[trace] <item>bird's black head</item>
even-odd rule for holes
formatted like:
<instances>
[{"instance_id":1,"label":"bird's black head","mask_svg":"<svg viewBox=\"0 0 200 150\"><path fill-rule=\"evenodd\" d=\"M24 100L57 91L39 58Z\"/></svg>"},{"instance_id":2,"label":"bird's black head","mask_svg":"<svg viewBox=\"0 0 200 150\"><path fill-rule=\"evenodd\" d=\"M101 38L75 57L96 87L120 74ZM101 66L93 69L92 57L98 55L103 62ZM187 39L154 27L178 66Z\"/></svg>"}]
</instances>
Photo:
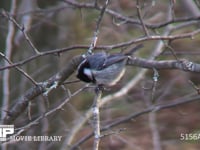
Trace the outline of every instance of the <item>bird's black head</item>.
<instances>
[{"instance_id":1,"label":"bird's black head","mask_svg":"<svg viewBox=\"0 0 200 150\"><path fill-rule=\"evenodd\" d=\"M77 79L78 78L83 81L85 82L89 82L87 83L91 82L95 83L95 80L92 76L92 78L87 75L84 73L84 69L87 69L85 68L90 69L91 66L90 65L88 61L87 60L86 58L79 66L78 69Z\"/></svg>"}]
</instances>

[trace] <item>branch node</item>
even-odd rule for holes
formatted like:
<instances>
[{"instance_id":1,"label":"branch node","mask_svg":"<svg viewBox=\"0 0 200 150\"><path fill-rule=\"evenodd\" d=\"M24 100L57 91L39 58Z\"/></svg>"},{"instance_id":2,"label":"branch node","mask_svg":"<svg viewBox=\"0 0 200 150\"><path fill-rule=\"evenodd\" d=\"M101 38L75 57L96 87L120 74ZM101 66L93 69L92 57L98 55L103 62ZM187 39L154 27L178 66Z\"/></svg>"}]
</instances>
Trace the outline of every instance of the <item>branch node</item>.
<instances>
[{"instance_id":1,"label":"branch node","mask_svg":"<svg viewBox=\"0 0 200 150\"><path fill-rule=\"evenodd\" d=\"M43 94L44 96L48 96L49 92L53 91L52 90L57 88L58 86L58 82L56 81L49 87L46 86L45 90L46 90ZM48 84L48 82L43 83L46 84Z\"/></svg>"},{"instance_id":2,"label":"branch node","mask_svg":"<svg viewBox=\"0 0 200 150\"><path fill-rule=\"evenodd\" d=\"M181 59L181 62L184 70L189 71L193 71L194 69L194 63L185 59Z\"/></svg>"},{"instance_id":3,"label":"branch node","mask_svg":"<svg viewBox=\"0 0 200 150\"><path fill-rule=\"evenodd\" d=\"M159 75L158 71L154 68L153 69L154 73L153 77L153 81L156 82L158 81Z\"/></svg>"}]
</instances>

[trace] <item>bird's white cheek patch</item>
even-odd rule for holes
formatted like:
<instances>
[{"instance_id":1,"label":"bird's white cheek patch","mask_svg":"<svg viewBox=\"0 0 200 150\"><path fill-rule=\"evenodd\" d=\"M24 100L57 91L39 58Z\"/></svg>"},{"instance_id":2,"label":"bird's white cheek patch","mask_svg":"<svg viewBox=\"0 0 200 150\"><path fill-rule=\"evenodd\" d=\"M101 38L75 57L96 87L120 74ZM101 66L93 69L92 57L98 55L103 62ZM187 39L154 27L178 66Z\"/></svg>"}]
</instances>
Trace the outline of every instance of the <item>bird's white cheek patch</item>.
<instances>
[{"instance_id":1,"label":"bird's white cheek patch","mask_svg":"<svg viewBox=\"0 0 200 150\"><path fill-rule=\"evenodd\" d=\"M85 68L83 71L83 73L89 77L91 80L92 78L92 73L90 69Z\"/></svg>"}]
</instances>

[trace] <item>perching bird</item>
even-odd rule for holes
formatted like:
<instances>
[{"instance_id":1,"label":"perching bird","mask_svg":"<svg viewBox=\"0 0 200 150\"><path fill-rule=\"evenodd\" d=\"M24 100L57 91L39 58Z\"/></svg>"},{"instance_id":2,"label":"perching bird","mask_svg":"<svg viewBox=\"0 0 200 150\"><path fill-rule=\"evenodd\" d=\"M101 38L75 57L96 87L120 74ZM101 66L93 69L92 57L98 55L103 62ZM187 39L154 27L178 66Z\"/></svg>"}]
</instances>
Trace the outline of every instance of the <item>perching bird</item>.
<instances>
[{"instance_id":1,"label":"perching bird","mask_svg":"<svg viewBox=\"0 0 200 150\"><path fill-rule=\"evenodd\" d=\"M78 68L78 71L77 78L85 82L91 82L97 85L106 86L112 86L116 84L123 76L125 72L125 68L127 61L133 53L134 52L138 49L142 47L142 44L141 44L139 45L138 45L129 52L125 54L119 53L112 54L108 54L104 52L95 53L90 55L87 55L83 61L80 64Z\"/></svg>"}]
</instances>

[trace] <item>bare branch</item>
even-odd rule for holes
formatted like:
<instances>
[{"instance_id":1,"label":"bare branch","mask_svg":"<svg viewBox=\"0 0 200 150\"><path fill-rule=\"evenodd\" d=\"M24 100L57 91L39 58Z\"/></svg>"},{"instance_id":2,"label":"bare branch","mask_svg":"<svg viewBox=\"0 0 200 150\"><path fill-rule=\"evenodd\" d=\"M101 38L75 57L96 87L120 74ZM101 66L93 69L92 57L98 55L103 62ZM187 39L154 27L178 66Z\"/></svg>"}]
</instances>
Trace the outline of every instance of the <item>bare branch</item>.
<instances>
[{"instance_id":1,"label":"bare branch","mask_svg":"<svg viewBox=\"0 0 200 150\"><path fill-rule=\"evenodd\" d=\"M97 150L99 149L99 145L101 136L100 131L100 110L99 112L100 106L100 102L102 94L102 91L99 89L97 89L96 96L94 100L93 109L92 107L93 111L93 119L94 125L93 123L94 127L94 141L93 150Z\"/></svg>"},{"instance_id":2,"label":"bare branch","mask_svg":"<svg viewBox=\"0 0 200 150\"><path fill-rule=\"evenodd\" d=\"M100 25L101 22L107 6L108 6L109 0L106 0L105 4L101 10L99 17L96 24L96 28L94 34L93 39L90 46L88 50L88 54L91 54L96 45L98 38L99 29ZM97 6L97 0L95 3L95 6Z\"/></svg>"},{"instance_id":3,"label":"bare branch","mask_svg":"<svg viewBox=\"0 0 200 150\"><path fill-rule=\"evenodd\" d=\"M63 70L59 72L48 80L38 84L38 85L30 89L22 96L17 100L16 101L17 103L10 109L5 111L9 112L6 114L8 115L3 118L3 122L4 124L8 124L15 120L21 113L23 113L26 108L27 108L29 101L31 101L38 96L46 92L50 88L53 86L55 88L61 85L76 69L78 65L79 65L83 58L80 56L76 56L78 57L74 57ZM57 86L54 86L55 85Z\"/></svg>"},{"instance_id":4,"label":"bare branch","mask_svg":"<svg viewBox=\"0 0 200 150\"><path fill-rule=\"evenodd\" d=\"M5 70L3 73L3 79L2 86L3 92L2 97L3 95L2 102L1 119L3 119L6 115L6 111L9 108L10 102L10 70ZM11 60L12 53L13 55L14 39L15 31L15 27L13 23L14 22L9 22L8 25L8 31L6 41L6 49L5 53L9 60L10 58ZM15 14L16 14L17 8L17 0L12 0L11 3L10 13ZM7 150L7 146L0 145L2 150ZM5 66L6 65L8 64L6 60L4 62Z\"/></svg>"},{"instance_id":5,"label":"bare branch","mask_svg":"<svg viewBox=\"0 0 200 150\"><path fill-rule=\"evenodd\" d=\"M196 21L194 20L198 21L200 18L200 16L191 16L193 17L189 17L185 18L186 17L180 18L175 18L177 19L171 18L171 19L164 22L159 23L155 24L145 24L146 27L149 28L153 29L165 27L170 24L175 23L187 22L192 21ZM141 24L140 20L131 18L132 17L123 16L122 14L112 10L108 9L106 9L105 12L114 17L123 21L123 22L132 24L141 25ZM93 7L95 6L91 3L81 3L74 1L67 0L63 0L64 2L77 8L95 9L99 10L102 8L97 7Z\"/></svg>"},{"instance_id":6,"label":"bare branch","mask_svg":"<svg viewBox=\"0 0 200 150\"><path fill-rule=\"evenodd\" d=\"M181 61L174 60L158 61L142 59L143 58L136 58L136 57L132 59L127 62L128 64L129 65L138 66L146 68L164 69L179 69L183 71L185 71L198 72L196 73L200 72L200 64L195 63L187 60L185 59L179 60Z\"/></svg>"},{"instance_id":7,"label":"bare branch","mask_svg":"<svg viewBox=\"0 0 200 150\"><path fill-rule=\"evenodd\" d=\"M17 70L18 71L27 78L35 85L39 84L33 79L33 78L20 68L17 66L15 67ZM9 59L10 58L7 58L4 54L0 52L0 56L2 56L10 65L14 65L13 64Z\"/></svg>"},{"instance_id":8,"label":"bare branch","mask_svg":"<svg viewBox=\"0 0 200 150\"><path fill-rule=\"evenodd\" d=\"M131 114L128 116L122 118L107 125L101 128L101 132L108 130L119 125L130 121L136 118L149 113L155 111L157 112L163 110L173 108L177 106L178 106L194 102L199 100L200 96L191 96L191 97L183 99L183 98L178 99L174 102L168 103L169 104L156 105L145 109L140 111L141 112L135 112ZM77 142L71 146L70 150L74 150L89 139L95 134L91 133L83 137Z\"/></svg>"},{"instance_id":9,"label":"bare branch","mask_svg":"<svg viewBox=\"0 0 200 150\"><path fill-rule=\"evenodd\" d=\"M31 127L38 124L41 119L42 121L42 119L47 117L53 113L57 112L58 111L62 110L62 109L64 106L65 105L68 103L71 98L75 96L83 90L86 88L85 87L81 88L72 94L71 93L70 97L66 98L65 99L63 102L54 108L46 112L37 118L26 125L22 127L15 129L19 131L18 132L14 134L16 135L14 136L19 135L27 130ZM8 141L3 143L6 144L12 141Z\"/></svg>"},{"instance_id":10,"label":"bare branch","mask_svg":"<svg viewBox=\"0 0 200 150\"><path fill-rule=\"evenodd\" d=\"M149 36L149 33L147 29L145 24L144 23L141 13L141 9L140 5L139 0L137 0L137 4L136 8L137 6L137 11L139 19L142 25L144 32L147 37Z\"/></svg>"},{"instance_id":11,"label":"bare branch","mask_svg":"<svg viewBox=\"0 0 200 150\"><path fill-rule=\"evenodd\" d=\"M125 47L130 46L133 44L134 44L146 41L153 40L170 40L172 41L178 39L193 38L200 33L200 29L197 29L197 30L187 33L180 34L174 35L166 35L160 36L156 35L147 37L137 38L126 42L118 43L113 45L103 46L96 46L95 49L101 49L108 50ZM86 49L90 48L87 46L81 45L79 46L72 46L70 47L53 50L48 51L38 54L31 56L31 57L24 60L20 62L14 63L11 65L6 66L2 67L0 67L0 71L3 70L11 68L17 66L23 65L33 60L42 56L45 56L51 54L57 54L62 53L66 51L77 49Z\"/></svg>"},{"instance_id":12,"label":"bare branch","mask_svg":"<svg viewBox=\"0 0 200 150\"><path fill-rule=\"evenodd\" d=\"M186 0L182 0L181 3L181 5L185 8L185 12L186 11L190 14L192 15L190 16L198 17L200 14L199 8L197 7L194 1L190 1L190 2Z\"/></svg>"},{"instance_id":13,"label":"bare branch","mask_svg":"<svg viewBox=\"0 0 200 150\"><path fill-rule=\"evenodd\" d=\"M13 25L14 23L23 34L25 38L31 47L35 52L36 54L40 54L39 50L37 49L30 39L27 33L27 31L23 25L22 27L19 23L18 24L16 20L5 11L1 14L3 14L3 16L10 20L12 23L13 21Z\"/></svg>"},{"instance_id":14,"label":"bare branch","mask_svg":"<svg viewBox=\"0 0 200 150\"><path fill-rule=\"evenodd\" d=\"M137 149L144 149L142 145L138 146L132 142L134 137L126 133L120 134L121 128L112 130L112 128L138 117L146 114L149 115L149 121L145 120L150 128L146 127L153 133L147 142L151 142L154 149L160 150L163 137L157 123L156 116L161 117L158 111L193 102L199 100L198 75L200 72L200 64L197 57L188 56L191 54L197 54L198 37L200 33L198 26L200 17L196 12L194 16L189 10L194 3L196 8L198 4L196 1L187 6L191 15L186 14L182 6L175 0L168 0L165 4L155 0L147 1L132 0L120 1L99 0L89 1L68 0L52 1L22 0L13 5L13 3L9 3L10 7L10 12L5 11L6 8L0 11L0 16L2 20L0 27L3 39L0 43L5 42L5 48L1 47L0 58L0 74L6 75L0 77L4 91L0 92L8 99L13 98L11 102L3 100L2 105L1 124L14 124L16 129L14 136L33 135L36 133L46 136L56 135L58 134L63 136L62 143L57 145L53 142L46 143L41 141L38 145L30 141L30 146L36 146L36 149L55 148L55 146L61 149L87 149L92 147L96 150L103 146L109 144L109 149L115 149L116 145L120 144ZM127 63L128 69L127 74L134 73L131 80L129 76L109 91L106 91L105 97L99 98L102 93L96 95L94 107L86 108L93 98L88 93L94 94L88 90L80 93L84 89L78 84L71 86L72 83L77 82L72 75L77 69L79 65L84 59L85 55L79 55L82 53L88 55L99 50L111 53L132 49L135 44L143 44L145 48L140 51L134 56L129 56ZM117 119L112 119L113 111L118 111L113 107L112 103L118 102L125 104L125 109L132 111L126 104L129 104L130 96L135 100L135 94L141 98L141 100L146 98L148 106L137 109L140 111L124 113L119 118L118 113L114 113ZM149 89L148 93L142 94L141 84L145 83L149 78L149 69L154 71L152 86ZM7 145L12 148L18 146L18 142L13 140L2 143L2 149L7 150ZM8 73L14 69L20 72L20 77L15 79L15 75ZM92 39L88 45L79 45L79 43L88 43L87 36L92 32ZM106 109L101 114L103 120L100 126L100 116L99 107ZM48 99L47 104L48 110L39 101ZM163 76L162 70L168 70L169 76ZM22 68L26 68L32 72L32 75L27 74ZM170 99L175 96L173 89L177 89L176 99ZM26 51L26 45L35 51ZM27 79L33 83L33 86L27 85ZM110 139L101 145L104 137ZM174 76L174 72L179 72L181 77ZM94 131L90 128L93 122L94 119ZM86 141L93 136L93 142ZM101 40L101 45L97 45L97 40ZM128 97L128 101L119 101ZM180 91L176 86L183 86ZM42 81L38 84L34 79ZM162 55L166 52L171 55ZM161 77L158 81L158 72ZM115 138L121 141L114 142ZM14 6L19 7L13 11ZM48 73L55 74L50 77ZM23 9L23 4L28 6ZM187 47L183 47L186 43L183 42L187 42ZM133 130L128 128L125 131ZM62 71L57 71L59 67ZM12 85L17 83L17 87ZM144 104L140 101L140 106ZM51 114L58 116L55 118ZM96 23L92 22L95 18ZM81 100L86 98L88 101ZM49 119L54 122L48 122ZM28 144L23 143L25 147ZM99 39L102 35L103 39ZM72 60L68 60L71 56ZM74 93L70 91L77 91ZM8 49L14 50L13 52Z\"/></svg>"}]
</instances>

